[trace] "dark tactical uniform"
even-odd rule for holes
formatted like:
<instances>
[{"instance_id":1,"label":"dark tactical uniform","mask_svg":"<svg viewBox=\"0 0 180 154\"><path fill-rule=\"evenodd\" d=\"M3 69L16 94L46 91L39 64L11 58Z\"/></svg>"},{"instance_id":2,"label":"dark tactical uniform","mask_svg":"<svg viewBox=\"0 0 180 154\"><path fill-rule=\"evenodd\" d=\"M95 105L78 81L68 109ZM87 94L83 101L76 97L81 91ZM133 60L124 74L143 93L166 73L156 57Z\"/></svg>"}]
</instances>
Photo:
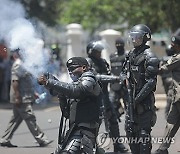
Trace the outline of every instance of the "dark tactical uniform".
<instances>
[{"instance_id":1,"label":"dark tactical uniform","mask_svg":"<svg viewBox=\"0 0 180 154\"><path fill-rule=\"evenodd\" d=\"M60 133L59 140L59 146L54 153L57 154L79 154L84 153L93 154L93 148L95 148L95 144L97 133L99 126L99 122L100 98L101 88L96 79L93 73L89 71L87 71L82 74L78 80L71 83L66 83L56 80L52 79L48 79L47 85L46 86L52 90L58 93L59 98L63 116L69 119L69 129L64 138L61 131ZM73 65L88 65L87 61L81 57L74 57L69 59L67 63L67 67L71 67Z\"/></svg>"},{"instance_id":2,"label":"dark tactical uniform","mask_svg":"<svg viewBox=\"0 0 180 154\"><path fill-rule=\"evenodd\" d=\"M159 61L155 55L150 51L149 46L145 45L148 40L150 40L150 35L151 33L149 28L145 25L140 24L133 27L130 32L130 37L133 41L134 49L130 51L126 59L129 60L129 66L125 65L128 72L127 77L131 92L131 97L133 108L131 111L133 119L133 121L129 120L131 116L129 111L127 109L126 117L126 121L125 125L127 137L135 139L142 139L146 142L133 142L129 143L132 154L150 154L152 146L151 141L151 129L154 125L156 120L155 105L154 106L155 100L154 93L156 85ZM129 106L130 100L128 100L127 107ZM143 139L148 139L146 141Z\"/></svg>"},{"instance_id":3,"label":"dark tactical uniform","mask_svg":"<svg viewBox=\"0 0 180 154\"><path fill-rule=\"evenodd\" d=\"M173 99L167 118L167 122L165 130L164 138L171 139L174 137L179 128L180 124L180 66L180 36L176 36L171 38L173 39L171 40L174 47L176 44L176 49L174 49L176 53L177 54L174 54L170 60L168 60L167 64L163 65L160 69L160 71L167 72L167 73L171 72L173 85ZM164 142L166 143L162 143L159 148L156 152L158 154L168 154L168 150L167 150L170 146L171 142Z\"/></svg>"},{"instance_id":4,"label":"dark tactical uniform","mask_svg":"<svg viewBox=\"0 0 180 154\"><path fill-rule=\"evenodd\" d=\"M110 101L114 104L117 115L120 121L120 117L124 112L124 110L120 101L120 99L123 99L124 106L127 103L125 103L127 100L125 93L126 95L127 91L124 85L117 82L110 84ZM113 54L110 55L110 59L111 73L113 75L119 76L122 71L123 65L125 61L125 56L126 58L124 47L124 41L120 38L119 37L116 41L115 45L117 49L117 51Z\"/></svg>"},{"instance_id":5,"label":"dark tactical uniform","mask_svg":"<svg viewBox=\"0 0 180 154\"><path fill-rule=\"evenodd\" d=\"M97 42L92 42L88 44L87 48L87 52L88 56L87 60L91 68L95 73L96 74L104 75L108 75L112 74L110 72L109 65L106 60L101 58L101 56L100 56L102 50L104 49L102 45ZM110 137L120 137L118 122L117 116L116 115L114 111L114 107L111 103L109 98L108 85L108 79L102 80L100 78L102 88L103 96L103 97L102 101L104 102L106 115L110 115L106 117L108 121L109 125ZM123 144L115 143L114 144L114 152L118 152L119 151L123 153L124 152L128 151L124 146ZM100 55L97 59L96 54Z\"/></svg>"}]
</instances>

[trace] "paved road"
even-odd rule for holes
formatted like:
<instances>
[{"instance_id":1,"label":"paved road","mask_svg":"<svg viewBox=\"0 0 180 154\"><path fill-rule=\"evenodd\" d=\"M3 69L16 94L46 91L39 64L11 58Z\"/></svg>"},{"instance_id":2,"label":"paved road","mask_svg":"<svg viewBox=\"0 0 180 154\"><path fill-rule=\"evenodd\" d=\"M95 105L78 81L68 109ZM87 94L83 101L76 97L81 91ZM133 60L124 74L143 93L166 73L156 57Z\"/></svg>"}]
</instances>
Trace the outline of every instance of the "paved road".
<instances>
[{"instance_id":1,"label":"paved road","mask_svg":"<svg viewBox=\"0 0 180 154\"><path fill-rule=\"evenodd\" d=\"M30 133L25 123L24 121L17 130L12 140L12 143L18 145L18 148L8 148L0 147L0 154L43 154L50 154L54 149L56 147L58 130L59 120L59 118L61 114L59 111L58 103L53 103L53 104L45 106L41 105L36 105L34 106L35 112L37 119L37 121L40 127L50 139L52 139L55 141L48 147L38 147L38 145ZM155 137L159 136L159 137L163 136L163 133L165 125L164 112L164 108L163 101L158 101L157 107L158 105L161 109L157 112L158 116L157 122L154 128L153 127L152 135ZM11 106L9 105L4 105L0 104L0 135L1 137L3 133L7 126L9 120L12 113ZM180 152L176 152L180 149L179 144L180 146L180 131L179 131L175 139L175 143L171 146L170 150L170 154L180 154ZM120 124L121 134L121 135L125 135L124 128L124 119L122 116L122 123ZM109 149L106 149L107 152L111 152L113 150L111 144L110 145ZM158 146L158 144L153 144L153 152ZM100 131L102 132L103 130L103 125Z\"/></svg>"}]
</instances>

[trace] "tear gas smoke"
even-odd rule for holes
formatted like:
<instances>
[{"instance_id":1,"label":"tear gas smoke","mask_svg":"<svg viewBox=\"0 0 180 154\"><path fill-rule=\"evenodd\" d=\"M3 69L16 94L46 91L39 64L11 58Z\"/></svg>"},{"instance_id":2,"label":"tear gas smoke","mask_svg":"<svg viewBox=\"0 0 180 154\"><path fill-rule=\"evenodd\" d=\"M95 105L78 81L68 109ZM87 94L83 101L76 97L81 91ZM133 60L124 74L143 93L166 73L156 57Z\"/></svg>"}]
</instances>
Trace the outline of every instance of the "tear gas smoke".
<instances>
[{"instance_id":1,"label":"tear gas smoke","mask_svg":"<svg viewBox=\"0 0 180 154\"><path fill-rule=\"evenodd\" d=\"M23 60L23 65L25 69L29 72L35 77L36 77L43 72L47 71L46 70L45 66L49 58L49 55L43 51L44 42L40 38L34 28L30 21L26 19L26 16L25 11L22 5L22 4L17 1L11 0L0 0L1 3L0 8L0 40L4 40L10 50L14 50L18 48L20 49L20 55L22 56Z\"/></svg>"}]
</instances>

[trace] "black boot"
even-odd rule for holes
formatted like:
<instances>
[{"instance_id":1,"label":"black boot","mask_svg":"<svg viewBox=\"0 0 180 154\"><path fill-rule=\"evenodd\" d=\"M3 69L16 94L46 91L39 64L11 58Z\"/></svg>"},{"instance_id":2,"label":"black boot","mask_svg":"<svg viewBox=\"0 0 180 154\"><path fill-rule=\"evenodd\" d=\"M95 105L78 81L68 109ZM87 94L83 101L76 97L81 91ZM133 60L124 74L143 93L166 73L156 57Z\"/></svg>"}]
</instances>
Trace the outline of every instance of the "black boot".
<instances>
[{"instance_id":1,"label":"black boot","mask_svg":"<svg viewBox=\"0 0 180 154\"><path fill-rule=\"evenodd\" d=\"M128 152L128 149L121 143L115 143L114 146L114 152L119 152L124 153Z\"/></svg>"}]
</instances>

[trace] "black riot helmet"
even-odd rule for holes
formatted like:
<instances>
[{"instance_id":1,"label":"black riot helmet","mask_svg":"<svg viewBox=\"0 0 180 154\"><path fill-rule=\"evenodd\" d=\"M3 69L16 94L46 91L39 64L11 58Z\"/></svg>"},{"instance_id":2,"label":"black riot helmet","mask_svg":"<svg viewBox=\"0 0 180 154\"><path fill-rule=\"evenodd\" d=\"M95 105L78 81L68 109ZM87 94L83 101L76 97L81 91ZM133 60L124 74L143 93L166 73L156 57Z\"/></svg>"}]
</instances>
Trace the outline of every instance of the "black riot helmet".
<instances>
[{"instance_id":1,"label":"black riot helmet","mask_svg":"<svg viewBox=\"0 0 180 154\"><path fill-rule=\"evenodd\" d=\"M104 48L102 44L101 45L100 41L94 41L90 42L87 46L87 49L86 47L88 57L92 57L96 58L98 54L98 57L100 57L101 53Z\"/></svg>"},{"instance_id":2,"label":"black riot helmet","mask_svg":"<svg viewBox=\"0 0 180 154\"><path fill-rule=\"evenodd\" d=\"M91 53L91 49L92 51L94 41L90 41L92 42L89 42L86 48L87 55L89 56Z\"/></svg>"},{"instance_id":3,"label":"black riot helmet","mask_svg":"<svg viewBox=\"0 0 180 154\"><path fill-rule=\"evenodd\" d=\"M129 33L130 37L132 40L132 42L134 46L135 47L142 46L140 45L147 44L145 43L151 39L151 31L149 27L143 24L139 24L137 25L136 25L131 29Z\"/></svg>"}]
</instances>

